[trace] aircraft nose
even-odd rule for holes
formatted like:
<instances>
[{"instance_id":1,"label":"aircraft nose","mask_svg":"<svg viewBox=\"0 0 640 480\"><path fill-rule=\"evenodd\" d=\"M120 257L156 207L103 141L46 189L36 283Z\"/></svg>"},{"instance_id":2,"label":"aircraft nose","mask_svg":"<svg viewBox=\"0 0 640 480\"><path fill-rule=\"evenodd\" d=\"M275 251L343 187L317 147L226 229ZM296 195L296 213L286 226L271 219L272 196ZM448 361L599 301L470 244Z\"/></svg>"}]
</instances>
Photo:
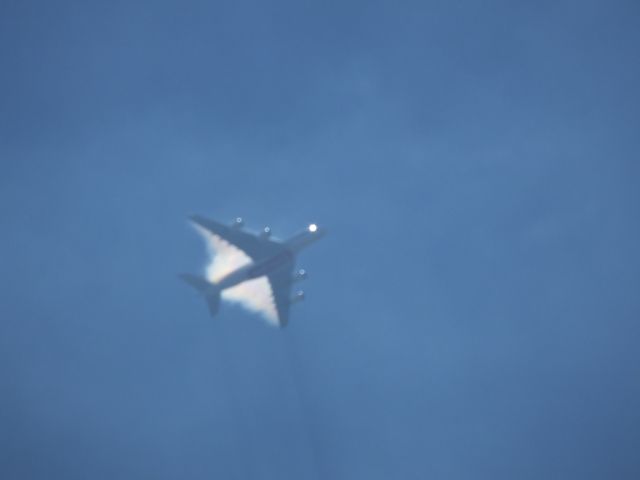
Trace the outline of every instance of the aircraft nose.
<instances>
[{"instance_id":1,"label":"aircraft nose","mask_svg":"<svg viewBox=\"0 0 640 480\"><path fill-rule=\"evenodd\" d=\"M321 236L325 234L327 230L323 227L321 227L314 223L311 223L308 227L308 231L316 235Z\"/></svg>"}]
</instances>

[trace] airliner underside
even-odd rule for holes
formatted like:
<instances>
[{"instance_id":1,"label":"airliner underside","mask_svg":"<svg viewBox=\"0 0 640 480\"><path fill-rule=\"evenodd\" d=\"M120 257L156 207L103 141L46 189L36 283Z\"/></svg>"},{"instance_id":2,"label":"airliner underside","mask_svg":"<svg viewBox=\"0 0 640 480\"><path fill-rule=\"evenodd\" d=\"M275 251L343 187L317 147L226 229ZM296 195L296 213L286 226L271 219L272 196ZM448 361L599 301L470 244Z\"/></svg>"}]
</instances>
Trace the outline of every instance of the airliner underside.
<instances>
[{"instance_id":1,"label":"airliner underside","mask_svg":"<svg viewBox=\"0 0 640 480\"><path fill-rule=\"evenodd\" d=\"M313 224L284 242L271 238L271 230L267 227L257 235L244 231L242 219L236 219L231 227L198 215L189 218L196 228L205 238L213 257L204 277L188 274L179 275L189 284L198 290L206 299L211 315L215 315L218 311L221 298L233 302L239 303L251 310L261 313L272 325L283 327L288 323L290 305L304 298L304 293L300 291L291 296L292 284L307 277L303 269L294 271L297 254L304 248L314 242L325 234L325 230Z\"/></svg>"}]
</instances>

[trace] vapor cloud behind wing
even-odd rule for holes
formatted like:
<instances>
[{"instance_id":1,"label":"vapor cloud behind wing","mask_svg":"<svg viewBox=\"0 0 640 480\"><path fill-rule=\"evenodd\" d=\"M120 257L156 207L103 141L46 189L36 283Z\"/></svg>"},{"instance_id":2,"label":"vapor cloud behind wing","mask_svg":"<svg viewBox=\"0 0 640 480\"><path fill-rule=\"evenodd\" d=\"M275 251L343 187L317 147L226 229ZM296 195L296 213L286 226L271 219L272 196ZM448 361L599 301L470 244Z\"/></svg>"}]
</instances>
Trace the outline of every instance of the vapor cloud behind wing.
<instances>
[{"instance_id":1,"label":"vapor cloud behind wing","mask_svg":"<svg viewBox=\"0 0 640 480\"><path fill-rule=\"evenodd\" d=\"M269 324L275 326L279 324L277 311L273 297L271 286L266 276L262 276L252 280L244 282L234 287L222 291L221 296L226 301L236 303L253 312L261 314ZM210 259L205 272L207 280L216 283L235 270L249 264L252 260L245 252L218 236L195 224L193 226L205 240Z\"/></svg>"}]
</instances>

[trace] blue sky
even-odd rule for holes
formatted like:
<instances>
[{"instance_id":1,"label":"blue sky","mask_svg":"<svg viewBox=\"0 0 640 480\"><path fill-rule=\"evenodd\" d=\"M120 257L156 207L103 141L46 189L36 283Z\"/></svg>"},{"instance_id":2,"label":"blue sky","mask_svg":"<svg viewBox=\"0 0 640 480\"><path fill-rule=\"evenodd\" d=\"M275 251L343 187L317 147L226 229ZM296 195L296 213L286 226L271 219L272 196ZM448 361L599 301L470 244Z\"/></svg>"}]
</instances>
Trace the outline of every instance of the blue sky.
<instances>
[{"instance_id":1,"label":"blue sky","mask_svg":"<svg viewBox=\"0 0 640 480\"><path fill-rule=\"evenodd\" d=\"M639 478L640 302L639 141L638 5L632 1L476 2L69 2L4 1L0 7L0 365L0 477L9 479L218 478L446 479ZM185 220L191 212L227 221L241 214L255 230L267 225L284 238L312 220L330 228L330 235L301 256L299 265L309 271L306 302L295 306L286 331L273 330L254 315L228 305L214 321L203 302L174 275L204 268L205 246Z\"/></svg>"}]
</instances>

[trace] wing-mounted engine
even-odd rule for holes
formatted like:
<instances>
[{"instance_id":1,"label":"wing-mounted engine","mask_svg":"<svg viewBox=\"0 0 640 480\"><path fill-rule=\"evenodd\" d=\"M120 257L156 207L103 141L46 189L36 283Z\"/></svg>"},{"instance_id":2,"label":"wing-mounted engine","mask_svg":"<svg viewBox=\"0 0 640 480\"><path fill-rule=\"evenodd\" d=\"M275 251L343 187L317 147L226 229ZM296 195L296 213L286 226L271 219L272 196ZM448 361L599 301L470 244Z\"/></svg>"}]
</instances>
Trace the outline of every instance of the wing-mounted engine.
<instances>
[{"instance_id":1,"label":"wing-mounted engine","mask_svg":"<svg viewBox=\"0 0 640 480\"><path fill-rule=\"evenodd\" d=\"M239 229L243 228L244 224L244 220L240 217L238 217L232 222L231 227L231 228L235 229Z\"/></svg>"},{"instance_id":2,"label":"wing-mounted engine","mask_svg":"<svg viewBox=\"0 0 640 480\"><path fill-rule=\"evenodd\" d=\"M267 226L260 232L259 237L265 239L269 239L271 236L271 228Z\"/></svg>"},{"instance_id":3,"label":"wing-mounted engine","mask_svg":"<svg viewBox=\"0 0 640 480\"><path fill-rule=\"evenodd\" d=\"M298 269L294 274L292 278L292 282L296 282L304 280L308 277L307 271L304 269Z\"/></svg>"},{"instance_id":4,"label":"wing-mounted engine","mask_svg":"<svg viewBox=\"0 0 640 480\"><path fill-rule=\"evenodd\" d=\"M302 290L298 290L292 297L290 301L291 304L297 303L303 300L304 300L305 296L304 292Z\"/></svg>"}]
</instances>

